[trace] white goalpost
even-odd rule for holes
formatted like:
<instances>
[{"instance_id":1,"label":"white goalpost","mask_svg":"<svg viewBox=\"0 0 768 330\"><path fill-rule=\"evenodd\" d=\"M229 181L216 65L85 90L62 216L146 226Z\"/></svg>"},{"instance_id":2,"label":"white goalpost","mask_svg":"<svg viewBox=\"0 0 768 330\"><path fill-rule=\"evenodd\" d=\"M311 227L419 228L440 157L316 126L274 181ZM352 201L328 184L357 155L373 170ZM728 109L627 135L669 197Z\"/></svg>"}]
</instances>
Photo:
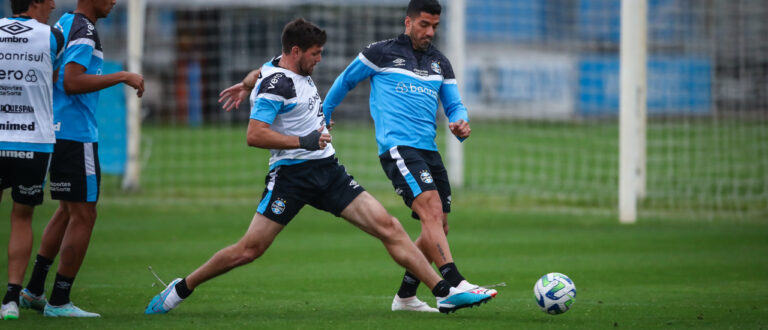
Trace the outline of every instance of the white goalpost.
<instances>
[{"instance_id":1,"label":"white goalpost","mask_svg":"<svg viewBox=\"0 0 768 330\"><path fill-rule=\"evenodd\" d=\"M463 94L466 48L464 25L465 27L466 0L454 0L450 2L448 9L448 20L450 23L447 30L449 37L446 43L446 53L452 65L457 80L460 93ZM447 167L450 182L452 186L459 188L464 185L464 151L463 146L450 131L445 127ZM469 109L471 115L472 109Z\"/></svg>"},{"instance_id":2,"label":"white goalpost","mask_svg":"<svg viewBox=\"0 0 768 330\"><path fill-rule=\"evenodd\" d=\"M123 190L132 191L139 189L141 168L140 159L141 125L141 102L140 98L136 96L134 90L126 86L126 100L127 148L126 166L122 184ZM127 26L128 32L126 49L127 53L128 70L135 73L142 74L142 64L144 33L144 21L146 5L145 0L130 0L127 4L127 13L128 21Z\"/></svg>"},{"instance_id":3,"label":"white goalpost","mask_svg":"<svg viewBox=\"0 0 768 330\"><path fill-rule=\"evenodd\" d=\"M621 223L635 223L637 218L637 201L645 195L645 155L646 106L647 29L647 0L621 0L620 70L619 149L619 219Z\"/></svg>"}]
</instances>

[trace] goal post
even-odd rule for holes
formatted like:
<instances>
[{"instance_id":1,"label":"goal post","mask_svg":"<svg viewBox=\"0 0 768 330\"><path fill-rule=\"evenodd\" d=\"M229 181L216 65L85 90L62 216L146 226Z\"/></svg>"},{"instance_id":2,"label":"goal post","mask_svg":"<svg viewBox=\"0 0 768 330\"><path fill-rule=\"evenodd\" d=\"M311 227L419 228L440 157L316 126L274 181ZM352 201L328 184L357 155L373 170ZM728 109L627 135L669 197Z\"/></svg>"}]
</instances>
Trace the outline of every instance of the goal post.
<instances>
[{"instance_id":1,"label":"goal post","mask_svg":"<svg viewBox=\"0 0 768 330\"><path fill-rule=\"evenodd\" d=\"M619 144L619 219L621 223L635 223L637 218L637 201L644 194L645 178L645 152L646 104L647 30L647 0L621 0L620 44L620 79Z\"/></svg>"},{"instance_id":2,"label":"goal post","mask_svg":"<svg viewBox=\"0 0 768 330\"><path fill-rule=\"evenodd\" d=\"M128 133L127 142L127 152L125 172L123 179L122 186L124 190L131 191L137 190L140 185L140 152L141 130L141 101L132 88L126 86L126 99L127 129ZM146 5L145 0L130 0L127 4L127 27L128 31L127 42L127 53L128 71L142 75L142 63L144 32L144 21Z\"/></svg>"},{"instance_id":3,"label":"goal post","mask_svg":"<svg viewBox=\"0 0 768 330\"><path fill-rule=\"evenodd\" d=\"M447 10L448 12L448 25L447 32L449 36L446 43L446 51L453 68L461 95L463 95L465 64L465 50L466 46L465 39L465 28L466 0L454 0L449 3ZM445 131L446 143L447 169L452 186L461 188L464 184L464 151L463 146L450 131L446 125ZM469 109L471 115L472 109Z\"/></svg>"}]
</instances>

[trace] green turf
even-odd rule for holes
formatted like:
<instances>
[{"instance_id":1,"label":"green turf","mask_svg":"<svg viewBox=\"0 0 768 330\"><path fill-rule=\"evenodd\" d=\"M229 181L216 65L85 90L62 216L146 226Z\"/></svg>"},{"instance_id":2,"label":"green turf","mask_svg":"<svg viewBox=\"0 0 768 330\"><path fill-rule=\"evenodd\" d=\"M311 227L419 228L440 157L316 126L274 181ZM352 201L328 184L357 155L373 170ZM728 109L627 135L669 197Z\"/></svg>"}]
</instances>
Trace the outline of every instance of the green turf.
<instances>
[{"instance_id":1,"label":"green turf","mask_svg":"<svg viewBox=\"0 0 768 330\"><path fill-rule=\"evenodd\" d=\"M261 259L202 285L180 308L167 315L144 316L141 312L151 297L159 291L146 267L151 265L166 281L187 274L219 249L238 240L246 228L255 206L210 206L203 204L159 206L124 206L106 202L99 209L99 217L86 261L75 283L72 297L79 306L103 314L98 320L47 319L34 312L23 310L17 328L144 328L383 329L500 329L709 328L758 329L768 327L768 288L765 283L768 266L768 224L760 222L729 223L646 220L634 226L618 225L613 217L577 216L506 212L457 202L451 218L451 249L465 276L479 284L506 282L498 297L480 308L463 310L451 315L432 315L388 312L402 272L389 258L379 243L336 217L305 208ZM565 273L574 280L578 291L573 309L564 315L550 316L537 309L531 288L540 275L554 271ZM387 205L413 235L418 232L418 224L408 218L405 210L396 200L384 198ZM37 244L42 228L56 205L49 202L37 210L34 224ZM0 246L7 245L8 225L0 227ZM0 217L7 219L9 205L6 200L0 206ZM434 305L429 291L422 287L418 295ZM8 262L4 253L0 259L0 268L5 269Z\"/></svg>"}]
</instances>

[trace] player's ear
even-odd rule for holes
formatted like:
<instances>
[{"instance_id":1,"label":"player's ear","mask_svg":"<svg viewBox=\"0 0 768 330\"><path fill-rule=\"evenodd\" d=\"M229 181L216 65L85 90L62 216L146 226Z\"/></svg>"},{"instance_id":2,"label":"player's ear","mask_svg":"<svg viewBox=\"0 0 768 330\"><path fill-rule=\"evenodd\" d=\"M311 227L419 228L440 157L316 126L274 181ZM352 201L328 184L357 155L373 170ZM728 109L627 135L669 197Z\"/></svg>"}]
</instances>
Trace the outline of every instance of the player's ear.
<instances>
[{"instance_id":1,"label":"player's ear","mask_svg":"<svg viewBox=\"0 0 768 330\"><path fill-rule=\"evenodd\" d=\"M301 50L299 46L292 46L291 51L291 55L295 56L299 56Z\"/></svg>"}]
</instances>

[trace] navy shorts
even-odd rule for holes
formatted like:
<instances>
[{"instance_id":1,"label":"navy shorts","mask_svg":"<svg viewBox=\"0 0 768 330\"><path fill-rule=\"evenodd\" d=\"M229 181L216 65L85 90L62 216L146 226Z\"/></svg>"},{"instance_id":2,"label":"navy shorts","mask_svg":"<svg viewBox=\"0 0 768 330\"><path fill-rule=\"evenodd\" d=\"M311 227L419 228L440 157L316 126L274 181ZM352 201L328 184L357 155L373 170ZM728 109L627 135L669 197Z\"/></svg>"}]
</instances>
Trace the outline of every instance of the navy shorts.
<instances>
[{"instance_id":1,"label":"navy shorts","mask_svg":"<svg viewBox=\"0 0 768 330\"><path fill-rule=\"evenodd\" d=\"M392 183L396 193L401 196L407 206L411 207L415 198L424 191L437 190L441 200L444 213L450 213L451 198L451 190L447 172L438 151L432 151L403 146L396 146L379 156L382 168ZM412 211L412 218L419 219L418 215Z\"/></svg>"},{"instance_id":2,"label":"navy shorts","mask_svg":"<svg viewBox=\"0 0 768 330\"><path fill-rule=\"evenodd\" d=\"M68 140L57 139L54 150L50 168L50 189L52 199L74 202L97 202L99 195L100 189L100 166L98 156L98 143L86 143Z\"/></svg>"},{"instance_id":3,"label":"navy shorts","mask_svg":"<svg viewBox=\"0 0 768 330\"><path fill-rule=\"evenodd\" d=\"M277 166L268 173L265 180L266 187L262 196L257 212L282 225L287 225L304 205L308 204L318 209L329 212L337 216L360 194L365 190L354 179L338 161L335 157L331 156L327 158L308 161L294 165Z\"/></svg>"},{"instance_id":4,"label":"navy shorts","mask_svg":"<svg viewBox=\"0 0 768 330\"><path fill-rule=\"evenodd\" d=\"M43 190L45 183L45 178L51 159L51 153L43 152L0 150L0 191L10 187L12 188L11 196L14 202L30 206L35 206L41 204L43 200Z\"/></svg>"}]
</instances>

